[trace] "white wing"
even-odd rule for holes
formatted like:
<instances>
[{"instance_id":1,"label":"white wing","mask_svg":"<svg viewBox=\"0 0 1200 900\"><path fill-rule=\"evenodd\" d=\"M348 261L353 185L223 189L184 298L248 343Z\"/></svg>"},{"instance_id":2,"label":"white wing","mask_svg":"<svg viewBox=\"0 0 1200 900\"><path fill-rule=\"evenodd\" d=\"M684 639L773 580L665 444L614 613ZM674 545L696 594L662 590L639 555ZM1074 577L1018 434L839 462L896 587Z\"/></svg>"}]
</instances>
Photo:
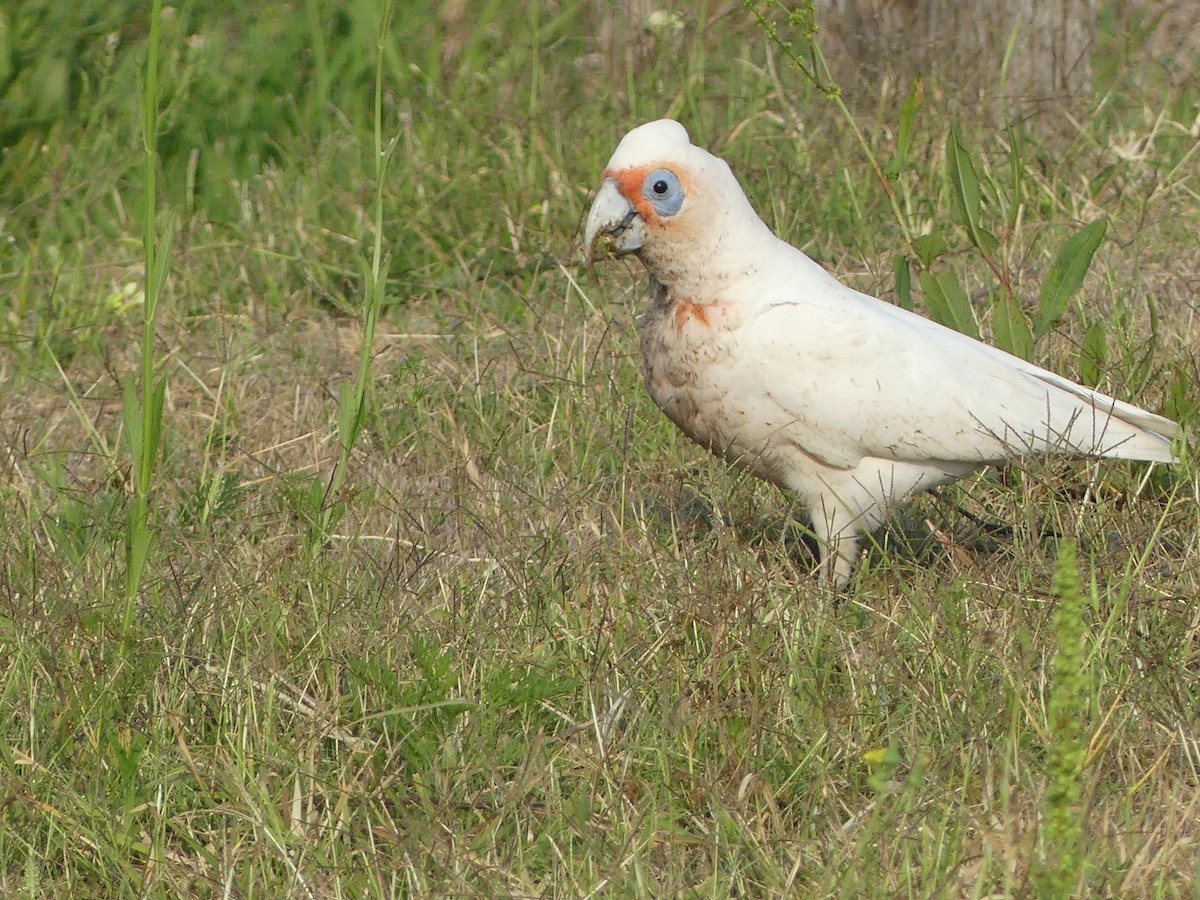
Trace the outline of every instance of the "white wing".
<instances>
[{"instance_id":1,"label":"white wing","mask_svg":"<svg viewBox=\"0 0 1200 900\"><path fill-rule=\"evenodd\" d=\"M997 462L1035 452L1171 461L1170 440L1179 430L1171 421L1082 386L952 330L840 284L809 259L792 248L788 278L774 281L771 295L757 299L758 313L740 328L737 370L728 376L743 383L734 389L779 407L774 419L787 421L798 445L832 466L853 467L863 456L925 464L940 461Z\"/></svg>"}]
</instances>

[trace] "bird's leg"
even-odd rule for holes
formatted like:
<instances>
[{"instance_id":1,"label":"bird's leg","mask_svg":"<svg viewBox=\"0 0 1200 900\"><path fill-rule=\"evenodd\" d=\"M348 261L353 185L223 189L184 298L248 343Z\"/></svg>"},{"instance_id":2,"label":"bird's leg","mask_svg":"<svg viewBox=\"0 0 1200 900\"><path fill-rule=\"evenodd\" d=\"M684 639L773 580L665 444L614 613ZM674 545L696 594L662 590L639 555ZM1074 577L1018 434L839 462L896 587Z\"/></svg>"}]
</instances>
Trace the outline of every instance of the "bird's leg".
<instances>
[{"instance_id":1,"label":"bird's leg","mask_svg":"<svg viewBox=\"0 0 1200 900\"><path fill-rule=\"evenodd\" d=\"M822 503L820 508L812 509L812 528L818 539L820 558L820 577L832 584L835 589L841 590L848 584L857 558L861 540L861 527L856 518L846 510L837 505Z\"/></svg>"}]
</instances>

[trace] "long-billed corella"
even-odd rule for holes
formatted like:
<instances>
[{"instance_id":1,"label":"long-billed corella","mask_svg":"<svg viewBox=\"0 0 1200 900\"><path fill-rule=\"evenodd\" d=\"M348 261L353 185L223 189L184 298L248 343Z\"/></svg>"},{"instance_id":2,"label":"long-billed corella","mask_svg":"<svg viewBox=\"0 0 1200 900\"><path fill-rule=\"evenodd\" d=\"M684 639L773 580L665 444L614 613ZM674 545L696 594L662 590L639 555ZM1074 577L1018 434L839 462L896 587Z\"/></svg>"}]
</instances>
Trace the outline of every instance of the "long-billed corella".
<instances>
[{"instance_id":1,"label":"long-billed corella","mask_svg":"<svg viewBox=\"0 0 1200 900\"><path fill-rule=\"evenodd\" d=\"M651 304L640 320L645 380L653 400L692 441L796 495L809 511L820 548L822 574L841 587L851 575L863 533L877 528L897 503L983 467L1037 454L1170 462L1179 427L1170 420L1081 385L941 325L843 285L803 253L775 236L755 212L726 162L691 143L682 124L661 119L635 128L624 137L609 161L585 224L585 254L590 261L601 244L617 255L636 253L650 274Z\"/></svg>"}]
</instances>

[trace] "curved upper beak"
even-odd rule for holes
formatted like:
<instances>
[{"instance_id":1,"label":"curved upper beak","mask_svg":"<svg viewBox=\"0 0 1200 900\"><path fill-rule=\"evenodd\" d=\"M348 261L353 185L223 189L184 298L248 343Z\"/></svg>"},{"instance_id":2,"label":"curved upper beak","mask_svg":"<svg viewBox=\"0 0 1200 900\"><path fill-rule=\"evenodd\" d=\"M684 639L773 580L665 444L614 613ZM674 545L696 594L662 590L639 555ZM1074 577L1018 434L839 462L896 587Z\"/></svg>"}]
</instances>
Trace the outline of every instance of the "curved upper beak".
<instances>
[{"instance_id":1,"label":"curved upper beak","mask_svg":"<svg viewBox=\"0 0 1200 900\"><path fill-rule=\"evenodd\" d=\"M583 248L584 262L590 265L596 254L596 243L607 244L608 251L616 255L623 255L641 249L645 236L644 223L632 204L618 189L613 178L609 177L604 179L589 211L584 234Z\"/></svg>"}]
</instances>

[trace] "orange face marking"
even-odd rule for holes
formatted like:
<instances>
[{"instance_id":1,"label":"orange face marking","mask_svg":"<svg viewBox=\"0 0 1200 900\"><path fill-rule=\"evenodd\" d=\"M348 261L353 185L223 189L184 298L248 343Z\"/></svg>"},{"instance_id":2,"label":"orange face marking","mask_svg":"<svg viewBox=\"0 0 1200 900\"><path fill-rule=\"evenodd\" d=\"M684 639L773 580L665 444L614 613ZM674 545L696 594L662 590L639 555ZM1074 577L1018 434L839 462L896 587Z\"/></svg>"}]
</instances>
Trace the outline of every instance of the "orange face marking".
<instances>
[{"instance_id":1,"label":"orange face marking","mask_svg":"<svg viewBox=\"0 0 1200 900\"><path fill-rule=\"evenodd\" d=\"M606 169L602 176L602 180L606 178L613 178L619 192L632 203L635 209L645 222L649 222L657 217L653 208L643 195L642 188L645 178L654 167L645 166L612 171Z\"/></svg>"},{"instance_id":2,"label":"orange face marking","mask_svg":"<svg viewBox=\"0 0 1200 900\"><path fill-rule=\"evenodd\" d=\"M685 173L666 163L659 162L636 167L615 170L607 169L603 172L601 180L613 178L619 192L630 201L639 215L647 225L661 225L665 222L657 213L651 203L644 197L642 189L647 176L656 169L669 168L678 178L686 196L691 194L692 184Z\"/></svg>"}]
</instances>

